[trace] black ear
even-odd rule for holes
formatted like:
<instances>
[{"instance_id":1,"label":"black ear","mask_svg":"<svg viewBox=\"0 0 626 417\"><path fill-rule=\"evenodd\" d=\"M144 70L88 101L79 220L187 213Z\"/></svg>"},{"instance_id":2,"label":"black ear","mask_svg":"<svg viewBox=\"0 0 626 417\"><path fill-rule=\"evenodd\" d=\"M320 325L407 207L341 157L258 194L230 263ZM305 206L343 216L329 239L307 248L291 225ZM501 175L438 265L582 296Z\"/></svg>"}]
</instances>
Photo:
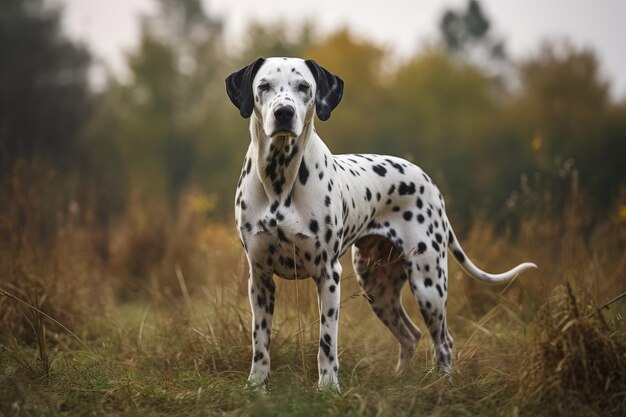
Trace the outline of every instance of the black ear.
<instances>
[{"instance_id":1,"label":"black ear","mask_svg":"<svg viewBox=\"0 0 626 417\"><path fill-rule=\"evenodd\" d=\"M332 111L340 103L343 93L343 88L344 84L343 80L331 72L320 66L313 60L304 61L312 73L316 82L316 111L320 120L324 121L328 120Z\"/></svg>"},{"instance_id":2,"label":"black ear","mask_svg":"<svg viewBox=\"0 0 626 417\"><path fill-rule=\"evenodd\" d=\"M252 90L252 83L257 72L264 62L264 58L258 58L249 65L232 74L226 78L226 90L229 97L232 102L240 111L242 117L247 118L251 116L254 105L254 94Z\"/></svg>"}]
</instances>

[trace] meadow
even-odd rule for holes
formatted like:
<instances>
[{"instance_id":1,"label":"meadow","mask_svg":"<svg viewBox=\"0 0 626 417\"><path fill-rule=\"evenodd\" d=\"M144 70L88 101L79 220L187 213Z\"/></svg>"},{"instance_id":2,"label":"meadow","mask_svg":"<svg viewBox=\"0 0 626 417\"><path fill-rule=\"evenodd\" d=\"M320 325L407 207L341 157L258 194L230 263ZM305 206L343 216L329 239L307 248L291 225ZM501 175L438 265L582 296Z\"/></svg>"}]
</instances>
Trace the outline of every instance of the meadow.
<instances>
[{"instance_id":1,"label":"meadow","mask_svg":"<svg viewBox=\"0 0 626 417\"><path fill-rule=\"evenodd\" d=\"M624 329L626 256L626 223L623 206L616 206L605 219L591 219L582 197L570 199L556 217L546 210L530 210L515 228L499 230L478 214L468 229L456 231L466 250L480 266L495 272L529 259L540 267L503 286L488 286L466 277L451 260L449 310L449 328L455 340L452 383L433 368L431 340L423 337L410 369L397 376L393 372L399 350L391 335L369 310L346 258L343 278L340 329L341 395L316 390L318 330L316 294L311 280L288 282L277 279L277 301L272 348L272 373L267 394L244 388L251 356L245 258L231 223L208 220L204 210L212 203L200 193L186 192L175 209L135 201L106 231L94 224L90 209L66 199L54 175L24 166L3 185L4 210L0 212L1 247L0 262L0 416L117 415L184 416L225 415L458 416L523 415L620 416L626 412L626 334ZM409 290L404 291L404 304L413 320L426 330Z\"/></svg>"},{"instance_id":2,"label":"meadow","mask_svg":"<svg viewBox=\"0 0 626 417\"><path fill-rule=\"evenodd\" d=\"M626 160L626 102L614 87L600 52L564 39L547 39L521 57L508 53L508 39L477 0L442 6L441 20L432 23L432 36L406 58L396 59L390 47L352 33L349 27L328 34L312 20L298 29L281 22L251 22L237 49L228 42L229 16L217 14L201 0L153 0L154 11L141 16L135 44L123 53L127 76L116 75L91 47L65 33L62 2L46 0L4 0L0 9L0 330L0 417L37 416L500 416L626 416ZM452 383L433 368L431 340L424 336L408 371L394 375L399 346L370 310L357 285L348 259L344 259L339 345L341 394L317 390L318 321L316 292L311 281L286 282L278 279L269 392L261 393L244 388L251 360L247 265L233 225L233 194L249 136L246 125L224 92L224 78L258 57L295 56L312 59L346 80L345 96L329 122L315 125L333 153L354 152L399 155L423 167L441 188L458 238L476 265L495 273L529 260L540 266L505 285L489 286L467 277L450 261L448 325L454 340ZM425 326L409 290L403 293L405 307L425 334ZM571 18L569 7L563 6L562 20Z\"/></svg>"}]
</instances>

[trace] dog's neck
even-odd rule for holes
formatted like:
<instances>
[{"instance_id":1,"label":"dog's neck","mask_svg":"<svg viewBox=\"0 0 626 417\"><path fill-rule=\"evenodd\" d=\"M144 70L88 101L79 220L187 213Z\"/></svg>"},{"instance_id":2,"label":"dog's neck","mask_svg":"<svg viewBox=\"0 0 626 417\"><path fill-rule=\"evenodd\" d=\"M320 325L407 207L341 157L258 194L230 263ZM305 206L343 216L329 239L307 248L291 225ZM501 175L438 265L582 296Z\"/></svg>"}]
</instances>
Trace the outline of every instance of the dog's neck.
<instances>
[{"instance_id":1,"label":"dog's neck","mask_svg":"<svg viewBox=\"0 0 626 417\"><path fill-rule=\"evenodd\" d=\"M306 123L300 136L296 137L283 136L272 138L266 136L260 122L253 117L250 126L250 130L252 141L251 145L252 151L250 155L254 160L258 177L269 200L284 200L289 196L299 173L301 162L311 136L314 132L312 121Z\"/></svg>"}]
</instances>

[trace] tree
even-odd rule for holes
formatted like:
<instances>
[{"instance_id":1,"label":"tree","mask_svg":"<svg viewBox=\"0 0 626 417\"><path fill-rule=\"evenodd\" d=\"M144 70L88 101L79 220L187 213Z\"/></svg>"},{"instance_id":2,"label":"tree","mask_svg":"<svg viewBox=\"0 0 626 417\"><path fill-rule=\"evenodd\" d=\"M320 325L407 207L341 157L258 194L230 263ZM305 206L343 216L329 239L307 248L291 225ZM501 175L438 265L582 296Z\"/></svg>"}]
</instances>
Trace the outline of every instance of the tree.
<instances>
[{"instance_id":1,"label":"tree","mask_svg":"<svg viewBox=\"0 0 626 417\"><path fill-rule=\"evenodd\" d=\"M390 103L384 113L387 136L386 147L401 155L406 155L429 173L443 189L449 200L451 210L468 220L471 210L488 205L490 210L496 205L501 205L510 189L502 192L502 183L510 184L509 175L517 176L510 161L497 157L490 160L487 156L510 145L510 139L498 133L499 126L500 102L488 77L477 68L452 58L441 49L433 47L417 55L398 69L390 86ZM479 203L474 197L479 194L484 195Z\"/></svg>"},{"instance_id":2,"label":"tree","mask_svg":"<svg viewBox=\"0 0 626 417\"><path fill-rule=\"evenodd\" d=\"M291 31L287 31L288 27L284 22L280 22L273 24L263 24L256 22L252 22L246 30L247 35L245 41L245 46L244 50L240 55L241 65L247 64L258 57L304 57L307 49L313 44L314 28L312 22L306 22L302 25L296 28L290 27Z\"/></svg>"},{"instance_id":3,"label":"tree","mask_svg":"<svg viewBox=\"0 0 626 417\"><path fill-rule=\"evenodd\" d=\"M464 10L449 9L444 12L439 24L439 29L448 52L466 62L480 67L493 75L508 75L511 65L508 59L504 43L494 32L490 21L478 0L469 0Z\"/></svg>"},{"instance_id":4,"label":"tree","mask_svg":"<svg viewBox=\"0 0 626 417\"><path fill-rule=\"evenodd\" d=\"M343 79L345 83L343 98L339 106L333 113L329 123L316 122L316 126L333 152L372 152L381 151L386 140L380 130L382 125L375 119L382 115L382 108L387 102L387 92L384 85L385 77L383 69L387 57L385 51L373 43L355 38L347 29L343 29L319 41L306 50L304 56L313 59Z\"/></svg>"},{"instance_id":5,"label":"tree","mask_svg":"<svg viewBox=\"0 0 626 417\"><path fill-rule=\"evenodd\" d=\"M97 114L88 132L87 144L94 150L109 146L108 141L113 143L135 189L156 199L166 198L174 208L181 191L191 180L194 174L206 164L206 148L215 144L219 123L219 98L224 94L221 61L221 22L210 17L204 10L199 0L159 0L160 9L157 14L143 17L139 48L127 57L132 79L126 82L110 80L105 94L99 101ZM93 152L94 158L98 158L98 152Z\"/></svg>"},{"instance_id":6,"label":"tree","mask_svg":"<svg viewBox=\"0 0 626 417\"><path fill-rule=\"evenodd\" d=\"M538 52L520 64L521 87L509 108L511 127L533 151L533 160L537 171L556 181L565 174L564 164L577 170L580 175L580 183L590 194L597 207L606 208L612 198L616 196L618 187L626 181L625 157L626 153L626 142L623 138L626 130L625 106L612 102L609 93L609 83L602 78L598 60L593 50L576 48L568 42L545 43ZM570 188L561 186L557 192L562 198Z\"/></svg>"},{"instance_id":7,"label":"tree","mask_svg":"<svg viewBox=\"0 0 626 417\"><path fill-rule=\"evenodd\" d=\"M90 55L84 47L65 38L61 30L59 9L44 5L44 0L4 0L0 12L0 102L0 171L7 171L17 159L38 157L62 170L67 168L72 159L79 131L88 113L89 103L88 74Z\"/></svg>"}]
</instances>

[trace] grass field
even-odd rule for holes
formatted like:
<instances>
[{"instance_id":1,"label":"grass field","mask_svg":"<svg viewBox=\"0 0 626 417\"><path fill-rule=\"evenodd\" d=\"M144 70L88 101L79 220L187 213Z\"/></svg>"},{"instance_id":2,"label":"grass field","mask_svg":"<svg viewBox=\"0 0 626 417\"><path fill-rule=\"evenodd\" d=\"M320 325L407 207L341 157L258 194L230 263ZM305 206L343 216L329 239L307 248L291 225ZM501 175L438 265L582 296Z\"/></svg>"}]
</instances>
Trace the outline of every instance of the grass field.
<instances>
[{"instance_id":1,"label":"grass field","mask_svg":"<svg viewBox=\"0 0 626 417\"><path fill-rule=\"evenodd\" d=\"M476 221L469 230L457 233L469 255L482 267L495 273L527 259L538 264L540 269L524 274L508 285L492 287L472 280L451 264L448 326L455 341L453 364L455 371L451 384L433 369L431 340L424 336L409 370L400 375L393 375L398 349L391 335L369 310L345 259L339 341L341 394L317 391L317 302L313 284L307 280L292 282L277 280L277 301L272 348L272 373L269 392L259 393L243 388L250 364L250 322L244 256L231 225L209 224L201 214L202 198L188 198L175 218L164 209L135 204L106 231L96 228L82 209L40 198L49 191L16 183L5 189L12 197L1 213L0 291L0 416L94 415L99 416L223 415L460 416L519 415L626 416L626 299L620 299L600 308L626 290L626 223L616 210L615 217L589 223L583 208L574 203L558 218L529 215L514 235L496 231L486 222ZM403 301L415 323L426 329L408 289Z\"/></svg>"}]
</instances>

